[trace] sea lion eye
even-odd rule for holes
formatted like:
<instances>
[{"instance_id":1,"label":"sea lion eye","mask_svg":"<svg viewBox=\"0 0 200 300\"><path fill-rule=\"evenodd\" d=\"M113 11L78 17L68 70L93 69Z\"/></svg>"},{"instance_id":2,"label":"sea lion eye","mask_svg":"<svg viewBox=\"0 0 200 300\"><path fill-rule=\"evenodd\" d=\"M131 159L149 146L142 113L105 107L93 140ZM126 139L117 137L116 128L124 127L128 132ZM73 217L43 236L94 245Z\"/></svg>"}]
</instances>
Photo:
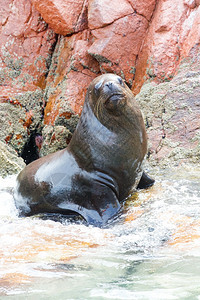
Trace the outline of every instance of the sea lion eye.
<instances>
[{"instance_id":1,"label":"sea lion eye","mask_svg":"<svg viewBox=\"0 0 200 300\"><path fill-rule=\"evenodd\" d=\"M118 79L118 81L120 84L121 85L124 87L124 83L121 77L116 78Z\"/></svg>"}]
</instances>

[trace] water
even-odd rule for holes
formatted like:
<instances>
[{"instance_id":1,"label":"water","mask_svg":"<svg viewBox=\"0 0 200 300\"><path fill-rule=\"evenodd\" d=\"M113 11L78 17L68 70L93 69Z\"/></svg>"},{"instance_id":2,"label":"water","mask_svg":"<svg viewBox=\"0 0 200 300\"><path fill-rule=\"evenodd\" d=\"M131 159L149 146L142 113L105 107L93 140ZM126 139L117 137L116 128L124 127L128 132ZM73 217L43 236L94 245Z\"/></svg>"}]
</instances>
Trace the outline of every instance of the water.
<instances>
[{"instance_id":1,"label":"water","mask_svg":"<svg viewBox=\"0 0 200 300\"><path fill-rule=\"evenodd\" d=\"M124 214L106 229L90 227L79 224L62 223L38 218L19 218L14 205L12 190L15 185L15 176L0 180L0 299L96 299L184 299L200 299L200 174L200 169L194 167L172 171L155 172L156 182L155 186L146 191L141 191L128 199L124 207Z\"/></svg>"}]
</instances>

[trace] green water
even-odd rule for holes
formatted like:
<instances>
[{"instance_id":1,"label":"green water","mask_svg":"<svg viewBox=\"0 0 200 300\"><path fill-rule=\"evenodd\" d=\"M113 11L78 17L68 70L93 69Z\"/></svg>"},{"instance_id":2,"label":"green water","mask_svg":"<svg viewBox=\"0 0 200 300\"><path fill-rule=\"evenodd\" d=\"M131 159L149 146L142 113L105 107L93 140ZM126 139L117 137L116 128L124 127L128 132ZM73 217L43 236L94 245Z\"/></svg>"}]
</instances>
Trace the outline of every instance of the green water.
<instances>
[{"instance_id":1,"label":"green water","mask_svg":"<svg viewBox=\"0 0 200 300\"><path fill-rule=\"evenodd\" d=\"M11 191L15 183L13 177L0 181L0 224L1 228L0 239L0 299L143 299L200 299L200 169L189 168L172 171L155 172L156 183L154 187L147 191L141 191L127 201L123 215L106 229L102 229L76 224L61 223L33 218L19 219L15 209ZM73 241L72 246L69 241Z\"/></svg>"}]
</instances>

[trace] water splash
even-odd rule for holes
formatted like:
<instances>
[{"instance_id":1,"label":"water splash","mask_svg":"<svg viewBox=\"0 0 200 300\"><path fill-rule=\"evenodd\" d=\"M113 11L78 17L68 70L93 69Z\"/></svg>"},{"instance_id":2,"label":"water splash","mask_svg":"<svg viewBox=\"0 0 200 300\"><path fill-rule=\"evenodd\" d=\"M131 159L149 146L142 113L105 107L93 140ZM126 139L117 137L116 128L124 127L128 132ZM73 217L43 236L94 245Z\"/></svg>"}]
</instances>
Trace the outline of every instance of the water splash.
<instances>
[{"instance_id":1,"label":"water splash","mask_svg":"<svg viewBox=\"0 0 200 300\"><path fill-rule=\"evenodd\" d=\"M183 171L170 174L156 175L156 185L147 191L141 191L129 198L124 206L124 214L106 229L102 229L78 224L62 223L49 220L43 220L35 217L25 218L19 218L14 204L13 191L15 184L15 176L0 180L0 223L1 227L0 236L0 289L1 299L15 296L19 299L26 299L27 294L34 299L40 297L51 299L182 299L192 296L194 300L200 293L199 283L200 243L200 177L198 172L188 172Z\"/></svg>"}]
</instances>

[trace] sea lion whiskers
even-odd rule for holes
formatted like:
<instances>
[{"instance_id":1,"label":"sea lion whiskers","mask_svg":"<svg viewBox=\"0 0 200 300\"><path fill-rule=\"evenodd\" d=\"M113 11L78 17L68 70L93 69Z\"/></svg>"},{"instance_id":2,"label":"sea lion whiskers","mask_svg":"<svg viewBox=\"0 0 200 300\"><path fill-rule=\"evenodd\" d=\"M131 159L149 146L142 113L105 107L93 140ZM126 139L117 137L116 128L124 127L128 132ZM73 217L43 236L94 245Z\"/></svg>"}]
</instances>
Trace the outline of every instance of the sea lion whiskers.
<instances>
[{"instance_id":1,"label":"sea lion whiskers","mask_svg":"<svg viewBox=\"0 0 200 300\"><path fill-rule=\"evenodd\" d=\"M103 95L99 95L101 96L99 97L94 109L95 114L98 120L102 115L102 102L104 98Z\"/></svg>"}]
</instances>

